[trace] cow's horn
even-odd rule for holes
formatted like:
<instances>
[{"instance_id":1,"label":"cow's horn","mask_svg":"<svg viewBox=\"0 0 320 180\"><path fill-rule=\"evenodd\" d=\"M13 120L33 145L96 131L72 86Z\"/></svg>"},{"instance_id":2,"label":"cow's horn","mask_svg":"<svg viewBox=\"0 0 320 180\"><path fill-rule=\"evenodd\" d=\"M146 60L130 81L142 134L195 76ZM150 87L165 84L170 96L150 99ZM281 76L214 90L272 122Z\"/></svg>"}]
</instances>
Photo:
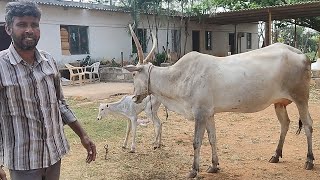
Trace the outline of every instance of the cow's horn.
<instances>
[{"instance_id":1,"label":"cow's horn","mask_svg":"<svg viewBox=\"0 0 320 180\"><path fill-rule=\"evenodd\" d=\"M137 37L132 28L131 24L129 24L129 28L134 41L136 46L139 60L140 65L141 64L143 64L143 61L144 57L142 48L140 43Z\"/></svg>"},{"instance_id":2,"label":"cow's horn","mask_svg":"<svg viewBox=\"0 0 320 180\"><path fill-rule=\"evenodd\" d=\"M156 46L157 39L154 33L152 31L151 33L153 40L153 45L151 50L143 62L144 63L148 63L146 62L150 61L151 58L154 53Z\"/></svg>"}]
</instances>

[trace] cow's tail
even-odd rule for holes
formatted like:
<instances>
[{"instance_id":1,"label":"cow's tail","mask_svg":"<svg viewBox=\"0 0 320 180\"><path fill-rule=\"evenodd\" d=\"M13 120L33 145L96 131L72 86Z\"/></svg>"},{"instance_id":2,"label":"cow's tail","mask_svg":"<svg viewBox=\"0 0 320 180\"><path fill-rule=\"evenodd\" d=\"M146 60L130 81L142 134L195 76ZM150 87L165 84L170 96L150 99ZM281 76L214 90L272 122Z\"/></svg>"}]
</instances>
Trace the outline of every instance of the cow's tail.
<instances>
[{"instance_id":1,"label":"cow's tail","mask_svg":"<svg viewBox=\"0 0 320 180\"><path fill-rule=\"evenodd\" d=\"M303 125L301 119L299 119L299 124L298 131L297 129L296 135L299 135L301 131Z\"/></svg>"}]
</instances>

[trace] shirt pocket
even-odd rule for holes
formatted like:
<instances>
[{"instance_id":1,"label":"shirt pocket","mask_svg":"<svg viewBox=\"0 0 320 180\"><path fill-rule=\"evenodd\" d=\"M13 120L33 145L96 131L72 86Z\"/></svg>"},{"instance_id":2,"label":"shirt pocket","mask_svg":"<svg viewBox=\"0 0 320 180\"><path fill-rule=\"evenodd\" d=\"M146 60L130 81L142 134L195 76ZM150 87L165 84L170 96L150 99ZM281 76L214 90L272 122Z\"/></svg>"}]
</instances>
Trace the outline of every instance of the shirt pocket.
<instances>
[{"instance_id":1,"label":"shirt pocket","mask_svg":"<svg viewBox=\"0 0 320 180\"><path fill-rule=\"evenodd\" d=\"M12 82L7 81L5 85L4 83L3 89L0 92L0 99L1 103L3 103L0 108L4 109L4 112L1 112L5 115L9 115L9 117L14 116L20 116L23 111L26 107L31 107L36 105L35 100L35 96L31 96L35 93L33 92L29 92L33 89L25 85L23 85L23 83L19 84Z\"/></svg>"}]
</instances>

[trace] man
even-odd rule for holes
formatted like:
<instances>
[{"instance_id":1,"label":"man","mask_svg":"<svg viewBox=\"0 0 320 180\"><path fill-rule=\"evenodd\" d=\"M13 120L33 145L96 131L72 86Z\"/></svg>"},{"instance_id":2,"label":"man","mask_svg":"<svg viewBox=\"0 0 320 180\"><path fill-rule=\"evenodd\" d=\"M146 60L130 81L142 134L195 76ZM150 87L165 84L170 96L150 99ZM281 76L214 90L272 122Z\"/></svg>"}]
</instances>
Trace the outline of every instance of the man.
<instances>
[{"instance_id":1,"label":"man","mask_svg":"<svg viewBox=\"0 0 320 180\"><path fill-rule=\"evenodd\" d=\"M9 169L11 180L59 180L61 159L70 149L63 130L63 125L68 124L71 128L80 138L82 144L87 151L87 164L96 159L96 148L94 144L87 135L66 103L63 95L59 77L59 72L55 62L51 55L46 52L38 50L36 46L40 37L40 32L39 23L41 16L41 11L35 2L20 1L18 2L9 2L6 7L5 24L6 32L12 37L12 43L8 49L0 52L0 166L0 180L6 180L6 175L2 167L5 166Z\"/></svg>"}]
</instances>

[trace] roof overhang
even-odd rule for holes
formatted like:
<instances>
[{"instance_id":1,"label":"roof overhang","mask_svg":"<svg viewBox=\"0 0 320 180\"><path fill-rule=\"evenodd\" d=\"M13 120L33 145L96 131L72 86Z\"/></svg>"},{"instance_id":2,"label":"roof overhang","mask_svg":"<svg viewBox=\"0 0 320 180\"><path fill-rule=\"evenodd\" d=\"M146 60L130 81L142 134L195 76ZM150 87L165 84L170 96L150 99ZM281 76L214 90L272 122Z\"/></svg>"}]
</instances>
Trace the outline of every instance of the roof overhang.
<instances>
[{"instance_id":1,"label":"roof overhang","mask_svg":"<svg viewBox=\"0 0 320 180\"><path fill-rule=\"evenodd\" d=\"M276 20L293 19L305 17L315 17L320 16L320 1L315 2L309 2L290 5L286 5L272 6L260 8L239 10L226 12L220 12L215 14L202 16L203 17L192 17L190 21L199 21L210 24L218 24L222 25L229 24L252 23L252 22L265 21L265 22L269 20L269 15L271 15L271 20Z\"/></svg>"}]
</instances>

